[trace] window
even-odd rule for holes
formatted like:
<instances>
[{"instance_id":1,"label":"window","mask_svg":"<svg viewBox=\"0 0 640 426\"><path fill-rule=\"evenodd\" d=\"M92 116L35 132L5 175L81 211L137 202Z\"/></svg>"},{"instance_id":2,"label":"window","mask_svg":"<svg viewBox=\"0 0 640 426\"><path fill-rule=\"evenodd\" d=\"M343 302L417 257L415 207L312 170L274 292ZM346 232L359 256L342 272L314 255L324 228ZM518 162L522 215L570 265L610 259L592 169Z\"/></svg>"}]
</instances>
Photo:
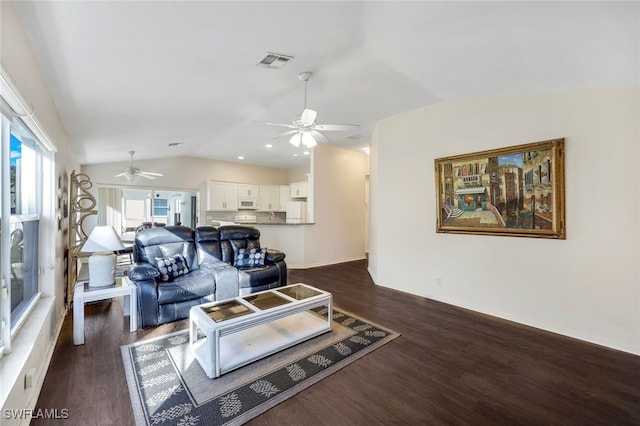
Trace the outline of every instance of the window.
<instances>
[{"instance_id":1,"label":"window","mask_svg":"<svg viewBox=\"0 0 640 426\"><path fill-rule=\"evenodd\" d=\"M42 210L42 174L43 150L35 137L19 118L9 119L2 114L2 158L0 163L2 176L2 186L3 200L1 212L2 228L8 231L1 234L2 246L2 294L0 312L2 316L2 346L9 347L11 338L15 335L40 296L39 278L40 226L40 217Z\"/></svg>"},{"instance_id":2,"label":"window","mask_svg":"<svg viewBox=\"0 0 640 426\"><path fill-rule=\"evenodd\" d=\"M168 205L168 200L163 198L154 198L153 201L153 209L152 216L156 219L167 219L169 210Z\"/></svg>"}]
</instances>

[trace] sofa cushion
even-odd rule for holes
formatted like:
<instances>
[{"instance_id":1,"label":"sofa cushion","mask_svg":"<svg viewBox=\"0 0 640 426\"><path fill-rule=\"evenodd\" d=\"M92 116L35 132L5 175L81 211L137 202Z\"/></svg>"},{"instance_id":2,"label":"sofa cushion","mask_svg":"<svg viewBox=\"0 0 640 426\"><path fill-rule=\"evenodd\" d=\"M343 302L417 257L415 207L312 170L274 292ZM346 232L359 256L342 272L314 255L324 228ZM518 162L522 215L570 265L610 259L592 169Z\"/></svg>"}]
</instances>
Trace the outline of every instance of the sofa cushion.
<instances>
[{"instance_id":1,"label":"sofa cushion","mask_svg":"<svg viewBox=\"0 0 640 426\"><path fill-rule=\"evenodd\" d=\"M166 282L159 282L157 287L158 299L158 304L162 305L170 303L175 303L197 299L201 297L209 296L215 294L215 281L213 275L205 269L198 269L187 274L179 276L172 281Z\"/></svg>"},{"instance_id":2,"label":"sofa cushion","mask_svg":"<svg viewBox=\"0 0 640 426\"><path fill-rule=\"evenodd\" d=\"M199 268L198 260L196 254L193 233L191 228L179 226L167 226L163 227L157 227L143 230L136 234L134 245L134 259L136 263L146 262L156 266L155 257L169 257L178 254L182 255L187 261L187 265L191 271Z\"/></svg>"},{"instance_id":3,"label":"sofa cushion","mask_svg":"<svg viewBox=\"0 0 640 426\"><path fill-rule=\"evenodd\" d=\"M184 256L177 254L169 257L155 257L156 265L160 273L160 279L165 282L172 281L177 277L189 273L189 269Z\"/></svg>"},{"instance_id":4,"label":"sofa cushion","mask_svg":"<svg viewBox=\"0 0 640 426\"><path fill-rule=\"evenodd\" d=\"M222 253L220 245L220 236L218 228L207 226L203 226L195 229L194 233L198 262L200 265L219 262L222 261Z\"/></svg>"},{"instance_id":5,"label":"sofa cushion","mask_svg":"<svg viewBox=\"0 0 640 426\"><path fill-rule=\"evenodd\" d=\"M263 267L242 269L238 268L238 274L239 286L241 294L245 294L247 293L246 289L250 289L249 293L273 287L279 287L284 281L286 284L286 278L282 277L278 265L272 264Z\"/></svg>"},{"instance_id":6,"label":"sofa cushion","mask_svg":"<svg viewBox=\"0 0 640 426\"><path fill-rule=\"evenodd\" d=\"M221 226L219 229L222 260L231 264L235 264L235 255L239 249L245 248L243 249L260 248L260 231L253 227L234 225L230 225L226 226Z\"/></svg>"},{"instance_id":7,"label":"sofa cushion","mask_svg":"<svg viewBox=\"0 0 640 426\"><path fill-rule=\"evenodd\" d=\"M248 268L265 267L265 257L267 250L266 248L254 248L248 249L242 248L237 251L234 257L234 266L240 269Z\"/></svg>"}]
</instances>

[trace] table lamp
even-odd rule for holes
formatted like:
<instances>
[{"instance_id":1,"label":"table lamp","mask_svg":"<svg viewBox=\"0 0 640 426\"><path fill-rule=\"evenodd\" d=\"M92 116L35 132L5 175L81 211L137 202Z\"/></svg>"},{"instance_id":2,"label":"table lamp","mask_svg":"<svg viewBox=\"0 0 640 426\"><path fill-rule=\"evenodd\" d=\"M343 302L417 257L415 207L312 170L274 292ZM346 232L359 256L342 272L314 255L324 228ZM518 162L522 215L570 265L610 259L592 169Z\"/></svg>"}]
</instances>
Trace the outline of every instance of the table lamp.
<instances>
[{"instance_id":1,"label":"table lamp","mask_svg":"<svg viewBox=\"0 0 640 426\"><path fill-rule=\"evenodd\" d=\"M121 250L125 248L119 237L113 227L109 226L96 226L92 231L83 246L80 252L93 253L89 258L89 287L100 287L113 285L115 282L116 256L113 251Z\"/></svg>"}]
</instances>

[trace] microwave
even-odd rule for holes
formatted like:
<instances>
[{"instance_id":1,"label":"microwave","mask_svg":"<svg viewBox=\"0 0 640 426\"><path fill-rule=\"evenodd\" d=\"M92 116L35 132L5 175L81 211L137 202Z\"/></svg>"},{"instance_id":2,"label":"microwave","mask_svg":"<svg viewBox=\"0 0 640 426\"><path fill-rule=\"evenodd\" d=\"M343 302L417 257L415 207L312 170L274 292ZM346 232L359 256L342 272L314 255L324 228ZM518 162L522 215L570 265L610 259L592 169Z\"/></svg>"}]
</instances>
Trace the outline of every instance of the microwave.
<instances>
[{"instance_id":1,"label":"microwave","mask_svg":"<svg viewBox=\"0 0 640 426\"><path fill-rule=\"evenodd\" d=\"M259 202L258 198L248 197L240 197L239 199L238 208L241 209L258 209L259 203Z\"/></svg>"}]
</instances>

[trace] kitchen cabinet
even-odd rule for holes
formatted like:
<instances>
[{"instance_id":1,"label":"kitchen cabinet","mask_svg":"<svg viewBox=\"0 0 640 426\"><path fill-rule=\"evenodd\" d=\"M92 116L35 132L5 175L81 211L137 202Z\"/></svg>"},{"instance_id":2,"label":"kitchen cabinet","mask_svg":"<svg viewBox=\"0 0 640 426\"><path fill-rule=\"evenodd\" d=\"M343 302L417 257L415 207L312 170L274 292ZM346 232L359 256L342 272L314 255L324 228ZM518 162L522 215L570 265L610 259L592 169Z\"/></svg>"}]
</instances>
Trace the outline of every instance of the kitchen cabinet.
<instances>
[{"instance_id":1,"label":"kitchen cabinet","mask_svg":"<svg viewBox=\"0 0 640 426\"><path fill-rule=\"evenodd\" d=\"M259 195L259 187L258 185L250 184L238 184L238 196L241 197L250 197L257 198Z\"/></svg>"},{"instance_id":2,"label":"kitchen cabinet","mask_svg":"<svg viewBox=\"0 0 640 426\"><path fill-rule=\"evenodd\" d=\"M259 211L279 211L280 207L280 190L279 186L273 185L259 185Z\"/></svg>"},{"instance_id":3,"label":"kitchen cabinet","mask_svg":"<svg viewBox=\"0 0 640 426\"><path fill-rule=\"evenodd\" d=\"M308 184L305 180L301 182L290 183L290 199L296 199L307 198L308 194Z\"/></svg>"},{"instance_id":4,"label":"kitchen cabinet","mask_svg":"<svg viewBox=\"0 0 640 426\"><path fill-rule=\"evenodd\" d=\"M205 193L206 201L205 203L207 211L238 211L238 184L234 183L223 182L207 181L206 189Z\"/></svg>"},{"instance_id":5,"label":"kitchen cabinet","mask_svg":"<svg viewBox=\"0 0 640 426\"><path fill-rule=\"evenodd\" d=\"M288 185L280 185L279 188L279 211L286 211L287 207L287 204L290 200L290 186Z\"/></svg>"}]
</instances>

